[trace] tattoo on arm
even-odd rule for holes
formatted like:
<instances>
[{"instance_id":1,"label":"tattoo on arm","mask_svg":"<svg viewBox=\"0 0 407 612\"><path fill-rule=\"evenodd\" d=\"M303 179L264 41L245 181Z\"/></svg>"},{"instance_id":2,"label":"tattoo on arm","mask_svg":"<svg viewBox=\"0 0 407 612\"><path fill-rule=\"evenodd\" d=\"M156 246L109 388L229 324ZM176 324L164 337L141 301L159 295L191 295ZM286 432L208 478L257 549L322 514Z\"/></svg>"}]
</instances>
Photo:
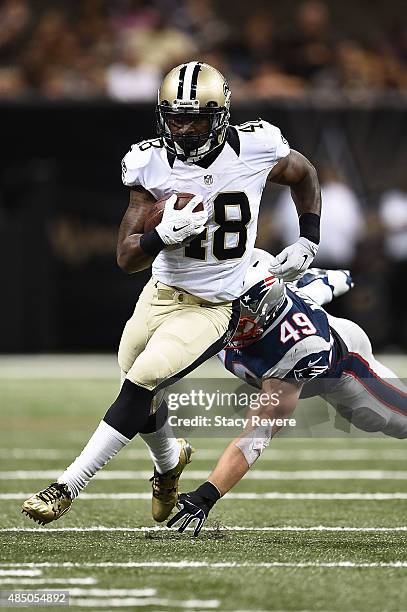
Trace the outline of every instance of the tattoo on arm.
<instances>
[{"instance_id":1,"label":"tattoo on arm","mask_svg":"<svg viewBox=\"0 0 407 612\"><path fill-rule=\"evenodd\" d=\"M141 248L139 244L140 238L144 230L144 223L155 200L151 193L140 186L131 188L129 204L120 226L118 235L117 252L117 261L119 266L125 271L130 273L142 270L151 265L154 258L146 254Z\"/></svg>"}]
</instances>

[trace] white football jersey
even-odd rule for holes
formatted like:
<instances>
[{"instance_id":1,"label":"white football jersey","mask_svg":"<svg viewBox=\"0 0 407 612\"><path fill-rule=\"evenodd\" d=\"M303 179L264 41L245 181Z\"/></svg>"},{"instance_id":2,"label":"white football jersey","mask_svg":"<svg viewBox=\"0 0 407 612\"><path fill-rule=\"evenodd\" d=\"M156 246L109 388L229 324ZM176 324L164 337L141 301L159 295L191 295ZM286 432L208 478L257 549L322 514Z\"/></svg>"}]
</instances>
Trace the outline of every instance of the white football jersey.
<instances>
[{"instance_id":1,"label":"white football jersey","mask_svg":"<svg viewBox=\"0 0 407 612\"><path fill-rule=\"evenodd\" d=\"M157 199L168 197L174 192L201 194L209 216L205 231L185 245L172 249L163 249L153 261L153 276L163 283L179 288L214 303L231 301L241 296L244 277L249 264L256 237L260 201L268 174L280 159L286 157L290 151L288 144L277 127L260 120L229 127L225 144L220 151L216 149L198 162L189 165L167 152L160 139L147 140L132 146L123 161L123 182L127 187L141 185Z\"/></svg>"}]
</instances>

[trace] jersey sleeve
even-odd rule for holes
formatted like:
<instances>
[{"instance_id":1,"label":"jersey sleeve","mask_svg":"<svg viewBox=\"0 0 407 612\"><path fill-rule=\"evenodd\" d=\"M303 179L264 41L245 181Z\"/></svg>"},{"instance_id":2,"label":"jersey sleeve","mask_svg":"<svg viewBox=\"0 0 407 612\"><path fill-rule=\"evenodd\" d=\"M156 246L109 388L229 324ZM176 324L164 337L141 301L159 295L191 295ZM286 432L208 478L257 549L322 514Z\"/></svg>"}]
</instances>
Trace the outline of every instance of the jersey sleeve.
<instances>
[{"instance_id":1,"label":"jersey sleeve","mask_svg":"<svg viewBox=\"0 0 407 612\"><path fill-rule=\"evenodd\" d=\"M139 147L144 143L133 144L131 148L122 160L122 181L124 185L130 187L140 185L147 189L146 180L146 169L150 161L152 148L151 147L145 150Z\"/></svg>"},{"instance_id":2,"label":"jersey sleeve","mask_svg":"<svg viewBox=\"0 0 407 612\"><path fill-rule=\"evenodd\" d=\"M290 147L287 141L282 134L280 129L266 121L263 121L265 133L267 138L265 145L266 149L266 154L269 155L273 166L281 159L287 156L290 152Z\"/></svg>"},{"instance_id":3,"label":"jersey sleeve","mask_svg":"<svg viewBox=\"0 0 407 612\"><path fill-rule=\"evenodd\" d=\"M287 380L293 379L297 381L297 382L306 383L326 373L330 366L330 350L321 350L321 351L310 354L299 360L291 370L287 372L284 378Z\"/></svg>"},{"instance_id":4,"label":"jersey sleeve","mask_svg":"<svg viewBox=\"0 0 407 612\"><path fill-rule=\"evenodd\" d=\"M290 148L287 141L282 134L279 128L266 121L259 119L259 120L236 126L238 131L242 146L242 156L246 162L257 169L270 171L279 161L290 153Z\"/></svg>"},{"instance_id":5,"label":"jersey sleeve","mask_svg":"<svg viewBox=\"0 0 407 612\"><path fill-rule=\"evenodd\" d=\"M317 335L312 335L297 342L263 375L263 379L269 378L290 379L305 383L323 374L329 369L330 363L330 358L332 347L331 342L329 342L322 337Z\"/></svg>"}]
</instances>

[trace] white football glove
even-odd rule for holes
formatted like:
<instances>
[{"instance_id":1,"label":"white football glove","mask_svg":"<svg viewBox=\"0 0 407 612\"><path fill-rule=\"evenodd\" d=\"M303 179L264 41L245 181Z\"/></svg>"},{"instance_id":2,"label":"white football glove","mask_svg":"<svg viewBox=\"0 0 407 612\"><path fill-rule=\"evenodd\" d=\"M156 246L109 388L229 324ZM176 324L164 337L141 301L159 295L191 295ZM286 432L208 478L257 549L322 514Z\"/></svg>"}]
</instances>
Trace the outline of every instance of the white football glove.
<instances>
[{"instance_id":1,"label":"white football glove","mask_svg":"<svg viewBox=\"0 0 407 612\"><path fill-rule=\"evenodd\" d=\"M281 278L285 281L292 281L299 277L305 272L312 262L318 250L318 245L301 236L295 243L287 247L279 254L275 257L276 263L269 268L270 272L275 276Z\"/></svg>"},{"instance_id":2,"label":"white football glove","mask_svg":"<svg viewBox=\"0 0 407 612\"><path fill-rule=\"evenodd\" d=\"M162 219L155 229L165 244L170 245L179 244L189 237L200 234L204 229L204 226L208 219L208 213L206 210L197 212L192 212L196 205L202 202L203 198L201 195L195 195L183 209L179 210L173 209L178 197L174 194L166 201Z\"/></svg>"}]
</instances>

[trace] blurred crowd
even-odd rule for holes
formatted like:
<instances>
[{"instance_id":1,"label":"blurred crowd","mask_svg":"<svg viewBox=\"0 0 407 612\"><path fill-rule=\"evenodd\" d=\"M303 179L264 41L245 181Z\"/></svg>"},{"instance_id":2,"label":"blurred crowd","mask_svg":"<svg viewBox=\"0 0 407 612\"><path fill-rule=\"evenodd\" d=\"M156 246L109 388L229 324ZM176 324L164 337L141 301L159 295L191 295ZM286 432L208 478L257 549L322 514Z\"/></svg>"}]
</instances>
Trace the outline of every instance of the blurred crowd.
<instances>
[{"instance_id":1,"label":"blurred crowd","mask_svg":"<svg viewBox=\"0 0 407 612\"><path fill-rule=\"evenodd\" d=\"M109 98L125 101L154 100L161 77L172 66L191 59L201 59L215 65L229 77L235 99L269 99L275 97L303 97L312 92L335 99L339 94L349 98L364 99L390 92L407 93L407 26L400 21L386 28L377 23L377 30L365 38L365 28L360 24L360 37L350 36L343 24L335 24L328 6L321 0L306 0L298 3L288 23L277 14L270 4L258 2L247 9L247 16L243 23L225 17L220 0L24 0L0 0L0 99L28 99L38 97L49 99L68 99Z\"/></svg>"},{"instance_id":2,"label":"blurred crowd","mask_svg":"<svg viewBox=\"0 0 407 612\"><path fill-rule=\"evenodd\" d=\"M321 164L318 169L323 204L321 218L321 240L314 266L329 269L350 269L355 282L355 288L347 295L329 305L328 309L333 315L348 318L360 324L367 332L377 350L395 351L400 349L407 350L407 311L405 307L404 281L407 277L407 178L401 177L392 188L377 195L375 206L367 206L363 197L359 197L338 169L328 164ZM268 196L267 203L261 210L257 245L275 254L296 240L298 235L298 219L289 188L281 188Z\"/></svg>"}]
</instances>

